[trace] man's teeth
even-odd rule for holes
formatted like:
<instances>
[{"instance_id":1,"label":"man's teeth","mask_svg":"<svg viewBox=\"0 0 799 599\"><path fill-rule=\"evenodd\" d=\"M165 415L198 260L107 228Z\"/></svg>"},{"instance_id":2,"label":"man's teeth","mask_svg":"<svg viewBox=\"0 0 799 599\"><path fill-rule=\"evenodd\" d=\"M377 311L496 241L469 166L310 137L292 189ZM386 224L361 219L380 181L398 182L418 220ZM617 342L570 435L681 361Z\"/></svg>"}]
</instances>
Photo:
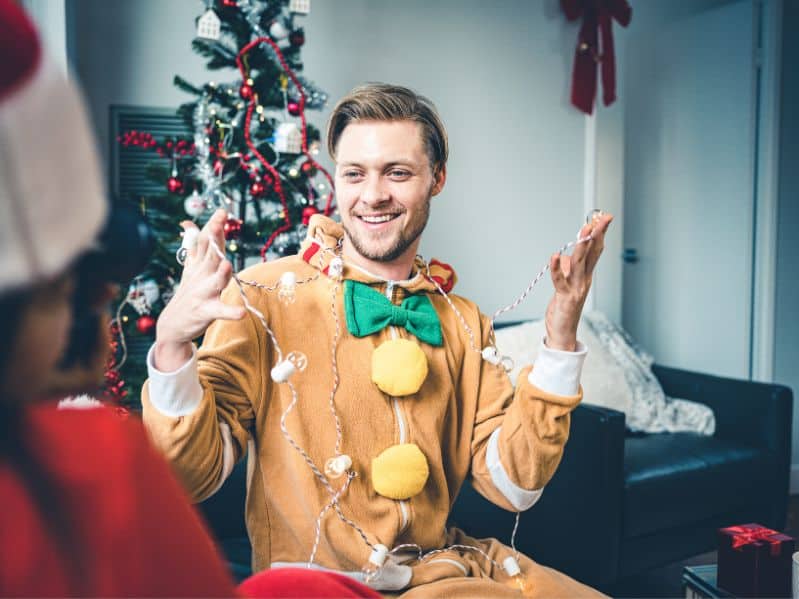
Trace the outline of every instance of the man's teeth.
<instances>
[{"instance_id":1,"label":"man's teeth","mask_svg":"<svg viewBox=\"0 0 799 599\"><path fill-rule=\"evenodd\" d=\"M371 223L381 223L386 222L393 219L397 215L386 214L388 215L376 216L361 216L360 218L366 222Z\"/></svg>"}]
</instances>

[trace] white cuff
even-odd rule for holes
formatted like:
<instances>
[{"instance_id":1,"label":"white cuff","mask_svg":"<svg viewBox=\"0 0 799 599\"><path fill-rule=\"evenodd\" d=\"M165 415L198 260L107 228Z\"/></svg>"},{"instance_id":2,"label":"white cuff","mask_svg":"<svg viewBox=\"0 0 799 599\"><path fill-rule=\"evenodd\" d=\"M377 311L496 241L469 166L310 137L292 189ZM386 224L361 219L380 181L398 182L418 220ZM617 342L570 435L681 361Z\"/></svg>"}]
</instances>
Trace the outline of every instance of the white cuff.
<instances>
[{"instance_id":1,"label":"white cuff","mask_svg":"<svg viewBox=\"0 0 799 599\"><path fill-rule=\"evenodd\" d=\"M177 417L189 415L200 405L203 395L203 390L199 381L196 346L192 343L192 357L176 371L165 373L155 368L153 354L155 345L151 346L146 359L149 381L149 395L150 403L161 413L170 417Z\"/></svg>"},{"instance_id":2,"label":"white cuff","mask_svg":"<svg viewBox=\"0 0 799 599\"><path fill-rule=\"evenodd\" d=\"M582 368L587 352L586 346L578 341L576 351L572 352L548 348L544 339L539 350L533 369L528 376L529 383L549 394L565 396L573 396L578 394Z\"/></svg>"},{"instance_id":3,"label":"white cuff","mask_svg":"<svg viewBox=\"0 0 799 599\"><path fill-rule=\"evenodd\" d=\"M535 490L528 490L520 487L513 482L502 465L499 453L498 445L501 426L492 432L488 442L486 457L486 464L494 485L517 511L525 511L534 505L541 496L543 489Z\"/></svg>"}]
</instances>

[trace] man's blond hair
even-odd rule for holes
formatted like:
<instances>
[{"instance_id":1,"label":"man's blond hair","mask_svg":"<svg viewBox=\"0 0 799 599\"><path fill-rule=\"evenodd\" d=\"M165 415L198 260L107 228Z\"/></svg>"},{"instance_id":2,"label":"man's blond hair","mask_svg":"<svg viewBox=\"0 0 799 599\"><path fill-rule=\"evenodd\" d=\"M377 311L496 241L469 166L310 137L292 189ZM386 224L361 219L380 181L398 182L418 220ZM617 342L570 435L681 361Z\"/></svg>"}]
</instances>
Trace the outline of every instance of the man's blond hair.
<instances>
[{"instance_id":1,"label":"man's blond hair","mask_svg":"<svg viewBox=\"0 0 799 599\"><path fill-rule=\"evenodd\" d=\"M406 87L381 83L368 83L355 88L337 103L328 122L327 133L328 152L335 159L338 142L342 133L349 124L360 121L399 121L406 120L418 123L421 127L423 139L433 172L436 173L447 164L448 152L448 140L445 127L433 103L427 98Z\"/></svg>"}]
</instances>

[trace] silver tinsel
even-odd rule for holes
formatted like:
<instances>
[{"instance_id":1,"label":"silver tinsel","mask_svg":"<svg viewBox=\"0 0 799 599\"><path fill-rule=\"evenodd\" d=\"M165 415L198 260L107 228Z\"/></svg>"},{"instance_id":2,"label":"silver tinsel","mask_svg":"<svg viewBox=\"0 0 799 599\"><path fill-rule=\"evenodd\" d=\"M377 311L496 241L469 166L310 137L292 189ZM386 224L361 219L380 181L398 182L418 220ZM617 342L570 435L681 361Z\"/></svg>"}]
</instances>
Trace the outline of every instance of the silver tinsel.
<instances>
[{"instance_id":1,"label":"silver tinsel","mask_svg":"<svg viewBox=\"0 0 799 599\"><path fill-rule=\"evenodd\" d=\"M214 201L218 186L218 180L214 173L210 160L210 148L205 131L210 114L208 93L203 93L195 107L193 115L194 138L196 161L194 174L202 183L202 196L208 206L217 205Z\"/></svg>"},{"instance_id":2,"label":"silver tinsel","mask_svg":"<svg viewBox=\"0 0 799 599\"><path fill-rule=\"evenodd\" d=\"M215 174L206 129L211 119L224 108L220 104L211 101L211 94L205 91L198 101L193 114L194 137L196 160L194 175L202 182L202 196L210 210L219 207L230 209L230 201L239 199L239 197L227 198L222 191L222 186L231 175L222 176ZM232 84L222 84L217 86L221 93L227 93L237 88ZM236 121L239 115L243 116L243 110L238 110L230 126L233 127L237 126ZM230 140L230 135L225 139Z\"/></svg>"}]
</instances>

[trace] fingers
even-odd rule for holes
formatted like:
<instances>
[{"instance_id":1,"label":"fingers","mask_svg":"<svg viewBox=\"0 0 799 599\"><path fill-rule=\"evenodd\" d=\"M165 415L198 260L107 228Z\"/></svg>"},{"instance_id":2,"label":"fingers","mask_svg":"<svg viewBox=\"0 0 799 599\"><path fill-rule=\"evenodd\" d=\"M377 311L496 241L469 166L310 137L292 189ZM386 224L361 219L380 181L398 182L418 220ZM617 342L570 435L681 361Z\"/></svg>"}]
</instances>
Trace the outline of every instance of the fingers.
<instances>
[{"instance_id":1,"label":"fingers","mask_svg":"<svg viewBox=\"0 0 799 599\"><path fill-rule=\"evenodd\" d=\"M591 240L577 244L572 253L572 263L582 263L590 248L593 243L593 238ZM579 239L583 239L590 235L591 235L593 227L592 222L583 226L580 230L578 236Z\"/></svg>"},{"instance_id":2,"label":"fingers","mask_svg":"<svg viewBox=\"0 0 799 599\"><path fill-rule=\"evenodd\" d=\"M556 253L550 258L550 268L553 285L557 291L564 292L568 290L568 284L566 280L566 275L562 267L562 261L567 260L569 257Z\"/></svg>"},{"instance_id":3,"label":"fingers","mask_svg":"<svg viewBox=\"0 0 799 599\"><path fill-rule=\"evenodd\" d=\"M206 248L207 242L200 233L197 239L197 243L192 246L187 246L186 265L193 263L198 255L203 256ZM197 231L199 230L195 223L189 220L185 220L180 223L180 225L183 229L183 236L185 237L188 232L192 230Z\"/></svg>"},{"instance_id":4,"label":"fingers","mask_svg":"<svg viewBox=\"0 0 799 599\"><path fill-rule=\"evenodd\" d=\"M186 268L202 264L209 273L215 270L222 259L211 241L215 243L221 252L224 252L224 231L223 226L228 214L223 209L219 209L212 216L199 233L195 247L187 249ZM184 230L184 235L191 230L198 231L196 224L187 220L180 223Z\"/></svg>"},{"instance_id":5,"label":"fingers","mask_svg":"<svg viewBox=\"0 0 799 599\"><path fill-rule=\"evenodd\" d=\"M226 260L220 262L215 274L214 281L216 292L217 298L228 285L233 275L233 269L232 264Z\"/></svg>"},{"instance_id":6,"label":"fingers","mask_svg":"<svg viewBox=\"0 0 799 599\"><path fill-rule=\"evenodd\" d=\"M592 246L589 250L586 259L586 272L590 275L593 271L604 249L604 238L610 224L613 219L613 215L605 214L595 224L592 242Z\"/></svg>"},{"instance_id":7,"label":"fingers","mask_svg":"<svg viewBox=\"0 0 799 599\"><path fill-rule=\"evenodd\" d=\"M227 213L222 209L218 209L206 224L205 229L209 237L209 241L213 240L220 251L224 252L225 245L224 230L224 224L227 218ZM208 250L218 257L217 251L211 246Z\"/></svg>"},{"instance_id":8,"label":"fingers","mask_svg":"<svg viewBox=\"0 0 799 599\"><path fill-rule=\"evenodd\" d=\"M239 320L243 319L247 312L246 308L242 306L229 305L224 303L220 300L216 300L209 305L210 317L216 320Z\"/></svg>"}]
</instances>

